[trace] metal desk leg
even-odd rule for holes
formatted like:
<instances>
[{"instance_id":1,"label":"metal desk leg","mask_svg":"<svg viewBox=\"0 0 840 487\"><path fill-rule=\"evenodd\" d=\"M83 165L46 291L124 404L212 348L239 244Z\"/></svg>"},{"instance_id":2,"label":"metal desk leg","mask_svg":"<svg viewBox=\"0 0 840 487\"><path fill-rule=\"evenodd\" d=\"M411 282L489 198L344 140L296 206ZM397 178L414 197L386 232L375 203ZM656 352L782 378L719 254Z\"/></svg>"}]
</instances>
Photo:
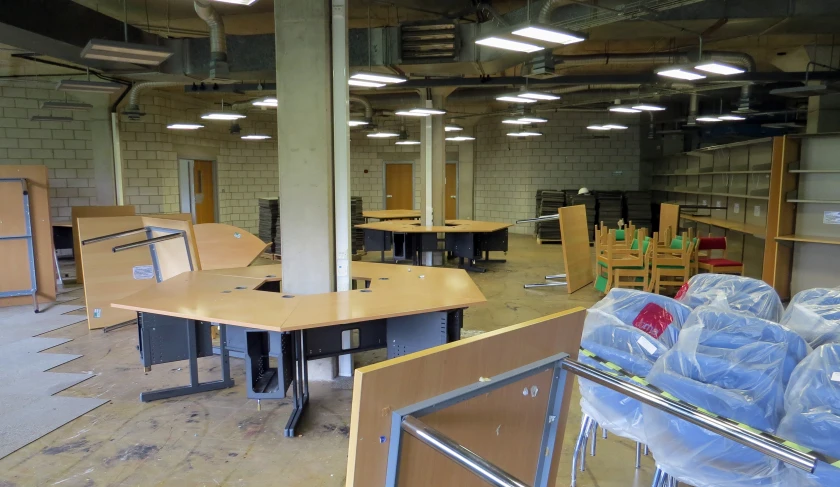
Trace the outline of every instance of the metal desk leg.
<instances>
[{"instance_id":1,"label":"metal desk leg","mask_svg":"<svg viewBox=\"0 0 840 487\"><path fill-rule=\"evenodd\" d=\"M308 382L308 371L305 353L304 333L301 331L293 331L293 337L296 368L295 380L292 385L293 389L293 397L294 407L291 415L286 425L284 433L286 437L294 437L296 429L305 409L308 404L309 397Z\"/></svg>"},{"instance_id":2,"label":"metal desk leg","mask_svg":"<svg viewBox=\"0 0 840 487\"><path fill-rule=\"evenodd\" d=\"M190 385L175 387L140 393L141 402L147 402L181 396L233 387L234 383L230 376L230 367L226 339L226 325L220 323L220 355L222 380L200 383L198 375L196 329L196 321L190 321L187 327L187 339L190 373Z\"/></svg>"},{"instance_id":3,"label":"metal desk leg","mask_svg":"<svg viewBox=\"0 0 840 487\"><path fill-rule=\"evenodd\" d=\"M466 263L464 257L459 257L459 267L469 272L485 273L487 270L486 268L480 267L473 265L476 261L468 259L467 258Z\"/></svg>"},{"instance_id":4,"label":"metal desk leg","mask_svg":"<svg viewBox=\"0 0 840 487\"><path fill-rule=\"evenodd\" d=\"M489 251L485 250L484 253L484 258L479 262L486 263L505 263L507 259L490 259L489 255Z\"/></svg>"}]
</instances>

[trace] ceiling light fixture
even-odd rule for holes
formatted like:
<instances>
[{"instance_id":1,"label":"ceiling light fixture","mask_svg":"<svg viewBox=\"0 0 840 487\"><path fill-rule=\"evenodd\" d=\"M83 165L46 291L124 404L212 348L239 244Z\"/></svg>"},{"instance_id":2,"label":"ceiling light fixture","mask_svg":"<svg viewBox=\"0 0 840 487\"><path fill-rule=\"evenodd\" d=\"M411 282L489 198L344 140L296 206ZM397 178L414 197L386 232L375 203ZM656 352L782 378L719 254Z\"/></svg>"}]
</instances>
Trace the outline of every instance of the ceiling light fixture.
<instances>
[{"instance_id":1,"label":"ceiling light fixture","mask_svg":"<svg viewBox=\"0 0 840 487\"><path fill-rule=\"evenodd\" d=\"M201 116L202 119L209 120L219 120L228 121L241 119L247 116L238 113L230 112L210 112L212 113L207 113Z\"/></svg>"},{"instance_id":2,"label":"ceiling light fixture","mask_svg":"<svg viewBox=\"0 0 840 487\"><path fill-rule=\"evenodd\" d=\"M518 92L515 96L522 98L532 99L540 101L551 101L558 100L562 97L549 93L538 92L528 91L523 92Z\"/></svg>"},{"instance_id":3,"label":"ceiling light fixture","mask_svg":"<svg viewBox=\"0 0 840 487\"><path fill-rule=\"evenodd\" d=\"M86 103L71 102L51 101L42 101L40 108L45 109L73 110L88 110L94 107L90 104Z\"/></svg>"},{"instance_id":4,"label":"ceiling light fixture","mask_svg":"<svg viewBox=\"0 0 840 487\"><path fill-rule=\"evenodd\" d=\"M630 107L625 105L626 106L611 106L608 110L612 112L623 113L641 113L642 110Z\"/></svg>"},{"instance_id":5,"label":"ceiling light fixture","mask_svg":"<svg viewBox=\"0 0 840 487\"><path fill-rule=\"evenodd\" d=\"M524 123L544 123L548 121L547 119L536 117L523 116L518 119L520 121Z\"/></svg>"},{"instance_id":6,"label":"ceiling light fixture","mask_svg":"<svg viewBox=\"0 0 840 487\"><path fill-rule=\"evenodd\" d=\"M628 126L623 125L619 124L605 124L601 127L603 127L609 130L624 130L628 129Z\"/></svg>"},{"instance_id":7,"label":"ceiling light fixture","mask_svg":"<svg viewBox=\"0 0 840 487\"><path fill-rule=\"evenodd\" d=\"M497 97L496 98L497 101L502 101L516 103L535 103L538 101L534 99L522 98L515 95L505 95Z\"/></svg>"},{"instance_id":8,"label":"ceiling light fixture","mask_svg":"<svg viewBox=\"0 0 840 487\"><path fill-rule=\"evenodd\" d=\"M278 101L276 98L272 98L268 97L270 98L265 98L256 100L251 103L255 106L268 107L278 107Z\"/></svg>"},{"instance_id":9,"label":"ceiling light fixture","mask_svg":"<svg viewBox=\"0 0 840 487\"><path fill-rule=\"evenodd\" d=\"M691 81L707 78L705 75L692 71L688 68L675 66L668 66L658 70L655 73L660 76Z\"/></svg>"},{"instance_id":10,"label":"ceiling light fixture","mask_svg":"<svg viewBox=\"0 0 840 487\"><path fill-rule=\"evenodd\" d=\"M540 136L544 135L540 132L533 131L527 130L523 130L519 132L517 132L507 133L507 136L516 137L530 137Z\"/></svg>"},{"instance_id":11,"label":"ceiling light fixture","mask_svg":"<svg viewBox=\"0 0 840 487\"><path fill-rule=\"evenodd\" d=\"M586 127L588 130L601 131L607 131L612 130L608 127L604 126L604 125L593 124Z\"/></svg>"},{"instance_id":12,"label":"ceiling light fixture","mask_svg":"<svg viewBox=\"0 0 840 487\"><path fill-rule=\"evenodd\" d=\"M72 122L74 118L66 116L57 116L33 115L30 119L30 121L41 122Z\"/></svg>"},{"instance_id":13,"label":"ceiling light fixture","mask_svg":"<svg viewBox=\"0 0 840 487\"><path fill-rule=\"evenodd\" d=\"M377 88L386 86L386 83L380 83L368 81L350 79L347 83L351 86Z\"/></svg>"},{"instance_id":14,"label":"ceiling light fixture","mask_svg":"<svg viewBox=\"0 0 840 487\"><path fill-rule=\"evenodd\" d=\"M395 112L395 115L402 116L415 116L422 117L434 115L442 115L446 113L446 111L437 109L427 108L411 108L409 109L405 109Z\"/></svg>"},{"instance_id":15,"label":"ceiling light fixture","mask_svg":"<svg viewBox=\"0 0 840 487\"><path fill-rule=\"evenodd\" d=\"M461 126L456 124L446 124L444 128L445 132L452 132L463 131L464 127Z\"/></svg>"},{"instance_id":16,"label":"ceiling light fixture","mask_svg":"<svg viewBox=\"0 0 840 487\"><path fill-rule=\"evenodd\" d=\"M180 130L196 130L204 127L204 125L191 123L174 123L167 126L167 129Z\"/></svg>"},{"instance_id":17,"label":"ceiling light fixture","mask_svg":"<svg viewBox=\"0 0 840 487\"><path fill-rule=\"evenodd\" d=\"M99 39L90 40L81 53L81 58L113 61L145 65L155 66L160 64L173 55L173 50L160 46L112 41Z\"/></svg>"},{"instance_id":18,"label":"ceiling light fixture","mask_svg":"<svg viewBox=\"0 0 840 487\"><path fill-rule=\"evenodd\" d=\"M83 92L106 93L114 93L119 92L126 88L126 86L118 83L102 81L91 81L66 79L59 81L55 89L59 91Z\"/></svg>"},{"instance_id":19,"label":"ceiling light fixture","mask_svg":"<svg viewBox=\"0 0 840 487\"><path fill-rule=\"evenodd\" d=\"M698 116L695 121L702 122L718 122L723 121L719 118L714 116Z\"/></svg>"},{"instance_id":20,"label":"ceiling light fixture","mask_svg":"<svg viewBox=\"0 0 840 487\"><path fill-rule=\"evenodd\" d=\"M455 136L451 137L446 137L445 140L448 141L458 142L463 141L470 141L475 140L475 137L469 136Z\"/></svg>"},{"instance_id":21,"label":"ceiling light fixture","mask_svg":"<svg viewBox=\"0 0 840 487\"><path fill-rule=\"evenodd\" d=\"M477 44L489 47L493 47L502 49L528 53L539 51L543 49L542 47L527 43L508 40L498 37L493 36L477 40L474 42Z\"/></svg>"},{"instance_id":22,"label":"ceiling light fixture","mask_svg":"<svg viewBox=\"0 0 840 487\"><path fill-rule=\"evenodd\" d=\"M666 107L658 105L648 104L637 104L632 106L633 109L643 111L662 111L666 110Z\"/></svg>"},{"instance_id":23,"label":"ceiling light fixture","mask_svg":"<svg viewBox=\"0 0 840 487\"><path fill-rule=\"evenodd\" d=\"M249 6L256 2L258 0L213 0L217 2L218 2L234 4L245 6Z\"/></svg>"},{"instance_id":24,"label":"ceiling light fixture","mask_svg":"<svg viewBox=\"0 0 840 487\"><path fill-rule=\"evenodd\" d=\"M363 126L369 124L369 122L365 120L352 120L352 119L348 121L348 125L351 127Z\"/></svg>"},{"instance_id":25,"label":"ceiling light fixture","mask_svg":"<svg viewBox=\"0 0 840 487\"><path fill-rule=\"evenodd\" d=\"M251 134L249 135L240 136L242 140L263 140L270 139L271 137L267 135L257 134Z\"/></svg>"},{"instance_id":26,"label":"ceiling light fixture","mask_svg":"<svg viewBox=\"0 0 840 487\"><path fill-rule=\"evenodd\" d=\"M714 61L709 61L695 66L695 69L715 74L724 75L731 75L743 73L745 72L745 70L731 65Z\"/></svg>"},{"instance_id":27,"label":"ceiling light fixture","mask_svg":"<svg viewBox=\"0 0 840 487\"><path fill-rule=\"evenodd\" d=\"M416 140L399 140L395 142L395 145L417 145L421 144L421 142Z\"/></svg>"},{"instance_id":28,"label":"ceiling light fixture","mask_svg":"<svg viewBox=\"0 0 840 487\"><path fill-rule=\"evenodd\" d=\"M717 117L721 120L726 121L742 121L747 119L745 117L733 114L729 114L727 115L721 115Z\"/></svg>"},{"instance_id":29,"label":"ceiling light fixture","mask_svg":"<svg viewBox=\"0 0 840 487\"><path fill-rule=\"evenodd\" d=\"M529 26L512 31L512 34L552 44L566 45L584 41L585 37L580 34L569 31L562 30L547 26L543 26L529 25Z\"/></svg>"},{"instance_id":30,"label":"ceiling light fixture","mask_svg":"<svg viewBox=\"0 0 840 487\"><path fill-rule=\"evenodd\" d=\"M402 83L408 81L408 79L404 77L395 75L370 72L357 72L350 76L350 80L389 84Z\"/></svg>"},{"instance_id":31,"label":"ceiling light fixture","mask_svg":"<svg viewBox=\"0 0 840 487\"><path fill-rule=\"evenodd\" d=\"M367 134L366 136L370 138L382 138L399 137L400 133L389 131L380 131L378 130Z\"/></svg>"}]
</instances>

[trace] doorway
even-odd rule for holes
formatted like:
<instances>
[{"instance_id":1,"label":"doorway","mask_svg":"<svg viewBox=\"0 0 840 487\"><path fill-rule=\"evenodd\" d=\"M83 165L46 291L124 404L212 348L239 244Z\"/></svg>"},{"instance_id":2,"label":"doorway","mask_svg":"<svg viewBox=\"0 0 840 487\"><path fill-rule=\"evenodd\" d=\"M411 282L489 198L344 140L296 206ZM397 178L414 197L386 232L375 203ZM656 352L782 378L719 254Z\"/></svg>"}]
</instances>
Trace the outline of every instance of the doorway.
<instances>
[{"instance_id":1,"label":"doorway","mask_svg":"<svg viewBox=\"0 0 840 487\"><path fill-rule=\"evenodd\" d=\"M413 163L385 163L385 210L402 209L414 209L414 186Z\"/></svg>"},{"instance_id":2,"label":"doorway","mask_svg":"<svg viewBox=\"0 0 840 487\"><path fill-rule=\"evenodd\" d=\"M209 223L216 223L218 212L216 197L216 180L215 161L205 160L192 160L180 159L179 164L179 178L180 212L185 213L190 213L194 224Z\"/></svg>"},{"instance_id":3,"label":"doorway","mask_svg":"<svg viewBox=\"0 0 840 487\"><path fill-rule=\"evenodd\" d=\"M457 171L457 163L447 163L445 173L445 193L446 197L445 214L445 220L452 220L457 219L457 190L458 186Z\"/></svg>"}]
</instances>

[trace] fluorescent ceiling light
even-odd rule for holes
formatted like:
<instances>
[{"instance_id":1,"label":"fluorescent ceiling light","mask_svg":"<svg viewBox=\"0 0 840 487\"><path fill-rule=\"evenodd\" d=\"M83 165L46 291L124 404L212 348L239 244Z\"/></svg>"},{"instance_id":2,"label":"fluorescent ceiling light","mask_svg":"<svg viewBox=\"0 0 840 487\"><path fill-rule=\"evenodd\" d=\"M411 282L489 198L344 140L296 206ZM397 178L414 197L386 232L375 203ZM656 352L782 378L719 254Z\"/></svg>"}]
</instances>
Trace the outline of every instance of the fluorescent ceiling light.
<instances>
[{"instance_id":1,"label":"fluorescent ceiling light","mask_svg":"<svg viewBox=\"0 0 840 487\"><path fill-rule=\"evenodd\" d=\"M523 130L523 131L510 133L506 134L509 136L516 137L528 137L539 136L543 135L543 134L539 132Z\"/></svg>"},{"instance_id":2,"label":"fluorescent ceiling light","mask_svg":"<svg viewBox=\"0 0 840 487\"><path fill-rule=\"evenodd\" d=\"M520 120L521 119L505 119L501 121L504 124L521 125L525 125L529 124L529 122L525 122Z\"/></svg>"},{"instance_id":3,"label":"fluorescent ceiling light","mask_svg":"<svg viewBox=\"0 0 840 487\"><path fill-rule=\"evenodd\" d=\"M44 101L40 104L42 109L50 109L73 110L87 110L92 108L92 105L87 103L70 102L52 101Z\"/></svg>"},{"instance_id":4,"label":"fluorescent ceiling light","mask_svg":"<svg viewBox=\"0 0 840 487\"><path fill-rule=\"evenodd\" d=\"M543 123L548 121L547 119L536 117L532 117L524 116L517 119L520 121L524 123Z\"/></svg>"},{"instance_id":5,"label":"fluorescent ceiling light","mask_svg":"<svg viewBox=\"0 0 840 487\"><path fill-rule=\"evenodd\" d=\"M593 124L593 125L586 126L588 130L605 131L611 130L610 128L602 125Z\"/></svg>"},{"instance_id":6,"label":"fluorescent ceiling light","mask_svg":"<svg viewBox=\"0 0 840 487\"><path fill-rule=\"evenodd\" d=\"M456 124L449 124L445 125L445 132L451 132L462 131L465 129L461 126Z\"/></svg>"},{"instance_id":7,"label":"fluorescent ceiling light","mask_svg":"<svg viewBox=\"0 0 840 487\"><path fill-rule=\"evenodd\" d=\"M202 119L211 120L236 120L246 118L246 116L238 113L230 112L211 112L201 116Z\"/></svg>"},{"instance_id":8,"label":"fluorescent ceiling light","mask_svg":"<svg viewBox=\"0 0 840 487\"><path fill-rule=\"evenodd\" d=\"M662 111L666 110L666 107L658 105L646 104L639 104L631 106L634 109L644 111Z\"/></svg>"},{"instance_id":9,"label":"fluorescent ceiling light","mask_svg":"<svg viewBox=\"0 0 840 487\"><path fill-rule=\"evenodd\" d=\"M217 2L218 2L234 4L246 6L250 6L258 0L213 0Z\"/></svg>"},{"instance_id":10,"label":"fluorescent ceiling light","mask_svg":"<svg viewBox=\"0 0 840 487\"><path fill-rule=\"evenodd\" d=\"M382 138L399 137L400 134L395 132L387 131L376 131L367 134L367 137L372 138Z\"/></svg>"},{"instance_id":11,"label":"fluorescent ceiling light","mask_svg":"<svg viewBox=\"0 0 840 487\"><path fill-rule=\"evenodd\" d=\"M560 96L548 93L534 92L520 92L515 95L521 98L526 98L530 99L551 101L554 100L558 100L561 98Z\"/></svg>"},{"instance_id":12,"label":"fluorescent ceiling light","mask_svg":"<svg viewBox=\"0 0 840 487\"><path fill-rule=\"evenodd\" d=\"M396 112L395 111L395 115L402 116L410 116L423 117L430 116L430 114L425 113L415 112L411 110L401 110Z\"/></svg>"},{"instance_id":13,"label":"fluorescent ceiling light","mask_svg":"<svg viewBox=\"0 0 840 487\"><path fill-rule=\"evenodd\" d=\"M706 78L706 76L695 72L685 68L674 67L670 67L660 70L656 71L656 74L660 76L672 78L692 81Z\"/></svg>"},{"instance_id":14,"label":"fluorescent ceiling light","mask_svg":"<svg viewBox=\"0 0 840 487\"><path fill-rule=\"evenodd\" d=\"M387 85L384 83L380 83L368 81L350 79L347 83L351 86L368 87L374 88L383 87Z\"/></svg>"},{"instance_id":15,"label":"fluorescent ceiling light","mask_svg":"<svg viewBox=\"0 0 840 487\"><path fill-rule=\"evenodd\" d=\"M260 106L277 107L278 105L278 100L275 98L265 98L257 100L256 100L252 102L252 105L256 106Z\"/></svg>"},{"instance_id":16,"label":"fluorescent ceiling light","mask_svg":"<svg viewBox=\"0 0 840 487\"><path fill-rule=\"evenodd\" d=\"M251 134L249 135L240 136L242 140L263 140L270 139L271 137L267 135L257 134Z\"/></svg>"},{"instance_id":17,"label":"fluorescent ceiling light","mask_svg":"<svg viewBox=\"0 0 840 487\"><path fill-rule=\"evenodd\" d=\"M97 39L91 39L82 51L81 56L84 59L92 59L122 62L145 65L158 65L173 55L173 52L167 48L159 46L121 42Z\"/></svg>"},{"instance_id":18,"label":"fluorescent ceiling light","mask_svg":"<svg viewBox=\"0 0 840 487\"><path fill-rule=\"evenodd\" d=\"M442 115L447 112L442 110L429 108L411 108L409 109L405 109L395 112L396 115L403 116L419 116Z\"/></svg>"},{"instance_id":19,"label":"fluorescent ceiling light","mask_svg":"<svg viewBox=\"0 0 840 487\"><path fill-rule=\"evenodd\" d=\"M623 130L628 129L628 126L617 124L606 124L601 127L603 127L610 130Z\"/></svg>"},{"instance_id":20,"label":"fluorescent ceiling light","mask_svg":"<svg viewBox=\"0 0 840 487\"><path fill-rule=\"evenodd\" d=\"M712 116L700 116L696 118L696 121L701 122L718 122L722 121L720 118Z\"/></svg>"},{"instance_id":21,"label":"fluorescent ceiling light","mask_svg":"<svg viewBox=\"0 0 840 487\"><path fill-rule=\"evenodd\" d=\"M365 120L349 120L348 123L349 126L352 127L367 125L369 124L369 122Z\"/></svg>"},{"instance_id":22,"label":"fluorescent ceiling light","mask_svg":"<svg viewBox=\"0 0 840 487\"><path fill-rule=\"evenodd\" d=\"M114 93L119 92L128 87L119 83L100 81L91 81L66 79L59 81L56 89L60 91L83 92L108 93Z\"/></svg>"},{"instance_id":23,"label":"fluorescent ceiling light","mask_svg":"<svg viewBox=\"0 0 840 487\"><path fill-rule=\"evenodd\" d=\"M416 140L399 140L395 142L395 145L417 145L421 144L421 142Z\"/></svg>"},{"instance_id":24,"label":"fluorescent ceiling light","mask_svg":"<svg viewBox=\"0 0 840 487\"><path fill-rule=\"evenodd\" d=\"M634 108L626 106L611 106L608 110L612 112L625 113L639 113L642 111L641 110Z\"/></svg>"},{"instance_id":25,"label":"fluorescent ceiling light","mask_svg":"<svg viewBox=\"0 0 840 487\"><path fill-rule=\"evenodd\" d=\"M512 34L542 41L550 43L566 45L583 41L585 38L579 35L566 31L561 31L557 29L545 27L538 27L533 25L513 31Z\"/></svg>"},{"instance_id":26,"label":"fluorescent ceiling light","mask_svg":"<svg viewBox=\"0 0 840 487\"><path fill-rule=\"evenodd\" d=\"M746 119L745 117L737 115L731 114L727 115L722 115L718 117L720 120L729 121L742 121Z\"/></svg>"},{"instance_id":27,"label":"fluorescent ceiling light","mask_svg":"<svg viewBox=\"0 0 840 487\"><path fill-rule=\"evenodd\" d=\"M496 97L496 101L503 101L517 103L535 103L538 101L534 99L522 98L517 96L509 95L502 96Z\"/></svg>"},{"instance_id":28,"label":"fluorescent ceiling light","mask_svg":"<svg viewBox=\"0 0 840 487\"><path fill-rule=\"evenodd\" d=\"M191 123L174 123L167 126L167 129L182 130L196 130L204 127L204 125Z\"/></svg>"},{"instance_id":29,"label":"fluorescent ceiling light","mask_svg":"<svg viewBox=\"0 0 840 487\"><path fill-rule=\"evenodd\" d=\"M714 61L711 61L695 66L695 69L711 73L723 75L731 75L743 73L745 72L745 70L731 65Z\"/></svg>"},{"instance_id":30,"label":"fluorescent ceiling light","mask_svg":"<svg viewBox=\"0 0 840 487\"><path fill-rule=\"evenodd\" d=\"M444 139L447 141L452 141L456 142L465 141L470 141L475 140L475 137L469 136L455 136L453 137L448 137Z\"/></svg>"},{"instance_id":31,"label":"fluorescent ceiling light","mask_svg":"<svg viewBox=\"0 0 840 487\"><path fill-rule=\"evenodd\" d=\"M539 51L543 49L542 47L521 42L513 41L497 37L487 37L489 38L480 39L474 42L480 45L521 52L529 53Z\"/></svg>"},{"instance_id":32,"label":"fluorescent ceiling light","mask_svg":"<svg viewBox=\"0 0 840 487\"><path fill-rule=\"evenodd\" d=\"M350 80L373 82L389 84L394 83L402 83L407 81L407 78L401 76L367 72L357 72L350 77Z\"/></svg>"},{"instance_id":33,"label":"fluorescent ceiling light","mask_svg":"<svg viewBox=\"0 0 840 487\"><path fill-rule=\"evenodd\" d=\"M69 122L73 121L73 117L61 116L53 116L35 115L30 118L30 121L47 122Z\"/></svg>"}]
</instances>

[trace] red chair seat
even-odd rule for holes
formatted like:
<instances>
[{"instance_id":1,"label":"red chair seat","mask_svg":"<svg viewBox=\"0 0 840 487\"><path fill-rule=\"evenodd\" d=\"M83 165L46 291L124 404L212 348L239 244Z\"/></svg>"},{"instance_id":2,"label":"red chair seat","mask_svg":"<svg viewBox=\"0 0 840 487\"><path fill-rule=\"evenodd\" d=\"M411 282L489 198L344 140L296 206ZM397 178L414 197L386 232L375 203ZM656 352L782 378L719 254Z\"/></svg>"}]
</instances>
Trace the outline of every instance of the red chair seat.
<instances>
[{"instance_id":1,"label":"red chair seat","mask_svg":"<svg viewBox=\"0 0 840 487\"><path fill-rule=\"evenodd\" d=\"M740 266L744 265L740 262L722 258L710 258L706 257L704 258L699 258L698 261L703 264L719 267L730 267Z\"/></svg>"}]
</instances>

